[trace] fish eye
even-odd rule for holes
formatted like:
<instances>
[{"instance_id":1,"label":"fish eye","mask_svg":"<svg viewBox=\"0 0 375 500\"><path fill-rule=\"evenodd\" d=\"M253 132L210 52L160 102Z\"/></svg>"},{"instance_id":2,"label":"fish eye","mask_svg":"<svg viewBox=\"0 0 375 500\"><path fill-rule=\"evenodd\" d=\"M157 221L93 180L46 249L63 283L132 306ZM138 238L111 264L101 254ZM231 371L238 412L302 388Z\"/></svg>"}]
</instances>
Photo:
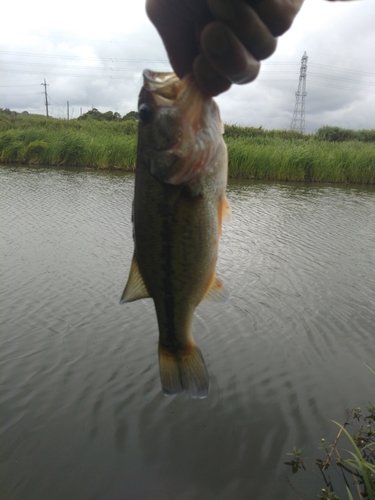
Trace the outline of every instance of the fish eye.
<instances>
[{"instance_id":1,"label":"fish eye","mask_svg":"<svg viewBox=\"0 0 375 500\"><path fill-rule=\"evenodd\" d=\"M143 123L147 123L151 120L152 116L152 111L150 107L146 104L141 104L141 106L139 108L139 118Z\"/></svg>"}]
</instances>

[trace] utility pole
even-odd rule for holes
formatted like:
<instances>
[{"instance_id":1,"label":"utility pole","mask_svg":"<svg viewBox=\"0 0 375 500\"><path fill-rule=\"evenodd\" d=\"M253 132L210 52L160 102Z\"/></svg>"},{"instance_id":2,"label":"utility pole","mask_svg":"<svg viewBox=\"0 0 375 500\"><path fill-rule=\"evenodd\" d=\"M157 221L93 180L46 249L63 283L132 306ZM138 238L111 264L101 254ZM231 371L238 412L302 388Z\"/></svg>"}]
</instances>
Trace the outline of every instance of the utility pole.
<instances>
[{"instance_id":1,"label":"utility pole","mask_svg":"<svg viewBox=\"0 0 375 500\"><path fill-rule=\"evenodd\" d=\"M307 65L308 57L305 51L301 61L300 75L299 80L298 89L295 93L296 99L294 111L292 120L291 125L291 130L295 130L301 133L305 133L305 99L307 95L306 88L306 81Z\"/></svg>"},{"instance_id":2,"label":"utility pole","mask_svg":"<svg viewBox=\"0 0 375 500\"><path fill-rule=\"evenodd\" d=\"M48 106L49 102L48 104L47 92L47 88L48 84L47 86L46 81L44 78L44 83L40 84L44 86L45 90L44 89L45 98L46 114L47 118L49 116L48 111Z\"/></svg>"},{"instance_id":3,"label":"utility pole","mask_svg":"<svg viewBox=\"0 0 375 500\"><path fill-rule=\"evenodd\" d=\"M69 120L69 101L67 101L67 120Z\"/></svg>"}]
</instances>

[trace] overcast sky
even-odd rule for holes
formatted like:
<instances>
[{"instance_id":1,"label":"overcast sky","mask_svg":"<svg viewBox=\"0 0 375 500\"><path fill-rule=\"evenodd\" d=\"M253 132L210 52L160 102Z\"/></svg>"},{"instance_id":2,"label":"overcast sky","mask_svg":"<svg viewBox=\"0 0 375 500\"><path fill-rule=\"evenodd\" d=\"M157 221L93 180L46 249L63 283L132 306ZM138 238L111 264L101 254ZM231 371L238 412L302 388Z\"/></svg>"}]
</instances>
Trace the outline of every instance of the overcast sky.
<instances>
[{"instance_id":1,"label":"overcast sky","mask_svg":"<svg viewBox=\"0 0 375 500\"><path fill-rule=\"evenodd\" d=\"M138 93L142 84L142 69L147 68L166 71L170 69L164 48L156 31L144 13L144 0L107 0L101 3L80 0L59 2L43 0L8 2L2 6L2 25L0 33L0 107L14 110L45 114L44 87L40 85L46 78L50 115L61 118L67 117L67 100L70 104L70 117L76 118L93 107L103 111L118 111L121 115L136 109ZM312 132L324 125L334 125L350 128L375 128L375 0L363 0L333 3L322 0L306 0L303 8L289 32L279 39L277 52L262 64L261 72L256 82L243 86L235 86L217 99L224 122L273 129L290 129L294 108L302 55L306 50L308 58L306 110L306 132Z\"/></svg>"}]
</instances>

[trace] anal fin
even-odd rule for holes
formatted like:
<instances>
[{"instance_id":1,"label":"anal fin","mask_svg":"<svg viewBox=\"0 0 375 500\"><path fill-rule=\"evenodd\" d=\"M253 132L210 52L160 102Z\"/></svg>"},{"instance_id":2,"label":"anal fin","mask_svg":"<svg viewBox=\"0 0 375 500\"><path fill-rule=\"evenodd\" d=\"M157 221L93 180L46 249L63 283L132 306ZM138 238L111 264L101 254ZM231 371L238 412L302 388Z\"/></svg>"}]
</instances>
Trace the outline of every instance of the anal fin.
<instances>
[{"instance_id":1,"label":"anal fin","mask_svg":"<svg viewBox=\"0 0 375 500\"><path fill-rule=\"evenodd\" d=\"M120 300L120 304L138 300L144 298L150 297L140 272L136 256L134 253L133 257L131 267L129 274L128 280L123 293Z\"/></svg>"},{"instance_id":2,"label":"anal fin","mask_svg":"<svg viewBox=\"0 0 375 500\"><path fill-rule=\"evenodd\" d=\"M222 302L220 303L227 302L230 298L230 294L220 279L215 274L213 279L207 291L202 300L203 301L207 301Z\"/></svg>"}]
</instances>

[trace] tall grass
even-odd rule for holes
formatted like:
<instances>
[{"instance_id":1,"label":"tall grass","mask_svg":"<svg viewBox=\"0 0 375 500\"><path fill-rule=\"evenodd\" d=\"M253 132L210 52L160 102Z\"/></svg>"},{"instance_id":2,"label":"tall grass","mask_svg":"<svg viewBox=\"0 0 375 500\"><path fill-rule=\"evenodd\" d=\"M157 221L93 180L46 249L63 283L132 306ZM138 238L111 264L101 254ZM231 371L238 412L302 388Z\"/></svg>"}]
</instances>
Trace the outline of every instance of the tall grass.
<instances>
[{"instance_id":1,"label":"tall grass","mask_svg":"<svg viewBox=\"0 0 375 500\"><path fill-rule=\"evenodd\" d=\"M292 181L310 181L356 183L375 184L375 144L352 141L340 143L333 143L318 141L313 139L301 141L297 140L289 141L276 138L269 139L265 138L249 140L241 138L235 139L227 138L229 161L229 172L232 177Z\"/></svg>"},{"instance_id":2,"label":"tall grass","mask_svg":"<svg viewBox=\"0 0 375 500\"><path fill-rule=\"evenodd\" d=\"M137 124L132 121L106 122L98 122L93 120L81 121L74 120L66 121L49 118L18 115L14 117L0 114L0 161L31 164L84 166L98 168L116 168L130 170L135 168L136 158Z\"/></svg>"},{"instance_id":3,"label":"tall grass","mask_svg":"<svg viewBox=\"0 0 375 500\"><path fill-rule=\"evenodd\" d=\"M324 127L318 131L316 135L303 135L296 132L284 130L266 130L262 128L242 127L227 124L224 137L228 146L229 160L229 173L231 177L288 181L313 181L375 184L375 140L369 140L375 136L375 131L349 131L332 127ZM136 161L137 123L133 121L122 121L100 122L93 120L61 120L34 115L11 115L0 113L0 161L11 163L82 166L96 168L114 168L134 170ZM344 136L351 140L343 140Z\"/></svg>"},{"instance_id":4,"label":"tall grass","mask_svg":"<svg viewBox=\"0 0 375 500\"><path fill-rule=\"evenodd\" d=\"M365 142L375 142L375 130L355 130L345 129L338 127L323 126L317 131L316 136L318 139L333 142L341 142L351 140L355 140Z\"/></svg>"}]
</instances>

